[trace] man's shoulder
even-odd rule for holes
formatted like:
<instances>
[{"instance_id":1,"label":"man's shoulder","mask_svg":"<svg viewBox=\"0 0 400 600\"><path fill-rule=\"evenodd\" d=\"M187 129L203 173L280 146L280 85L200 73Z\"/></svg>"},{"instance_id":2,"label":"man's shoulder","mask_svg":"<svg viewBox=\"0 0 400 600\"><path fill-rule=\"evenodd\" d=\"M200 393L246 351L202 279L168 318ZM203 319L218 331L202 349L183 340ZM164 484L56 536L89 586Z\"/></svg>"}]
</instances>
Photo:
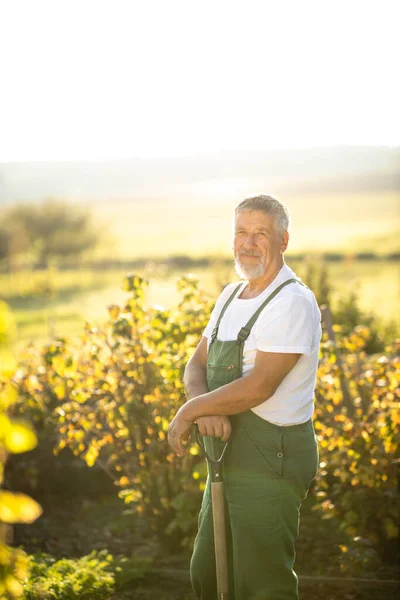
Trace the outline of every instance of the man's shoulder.
<instances>
[{"instance_id":1,"label":"man's shoulder","mask_svg":"<svg viewBox=\"0 0 400 600\"><path fill-rule=\"evenodd\" d=\"M318 309L318 305L316 299L312 290L305 285L303 283L300 279L296 277L300 282L294 282L282 288L270 304L271 304L270 309L277 309L284 312L289 311L294 307L302 307L314 310Z\"/></svg>"}]
</instances>

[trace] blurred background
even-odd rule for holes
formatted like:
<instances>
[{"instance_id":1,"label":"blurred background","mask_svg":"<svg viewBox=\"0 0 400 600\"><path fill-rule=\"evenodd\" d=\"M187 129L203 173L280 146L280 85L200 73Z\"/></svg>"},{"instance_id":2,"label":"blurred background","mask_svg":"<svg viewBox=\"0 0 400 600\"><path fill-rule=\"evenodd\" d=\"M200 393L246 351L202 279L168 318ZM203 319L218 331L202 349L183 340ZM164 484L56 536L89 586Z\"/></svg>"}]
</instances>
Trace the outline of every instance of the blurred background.
<instances>
[{"instance_id":1,"label":"blurred background","mask_svg":"<svg viewBox=\"0 0 400 600\"><path fill-rule=\"evenodd\" d=\"M176 299L174 277L191 270L214 297L222 285L236 276L231 268L232 212L238 201L253 194L271 193L288 205L293 220L286 260L295 270L312 260L327 262L333 287L332 302L356 289L360 307L398 325L400 199L398 95L393 69L395 27L390 16L396 3L386 2L378 14L372 3L352 3L351 7L328 10L313 1L304 9L292 2L273 6L260 2L230 5L223 2L197 9L189 3L175 2L170 8L159 2L139 3L117 2L112 10L107 2L75 4L40 2L36 5L5 2L3 6L6 27L2 35L3 79L0 149L0 291L15 316L17 341L42 340L54 333L78 332L85 319L102 319L107 302L120 299L121 275L132 269L152 279L148 301L170 306Z\"/></svg>"},{"instance_id":2,"label":"blurred background","mask_svg":"<svg viewBox=\"0 0 400 600\"><path fill-rule=\"evenodd\" d=\"M321 451L320 473L305 504L297 567L311 599L322 594L329 600L382 598L382 578L389 581L384 593L389 600L397 576L399 463L398 340L400 336L400 94L397 79L398 5L392 0L324 3L315 1L181 1L0 1L1 38L0 153L0 371L9 381L0 380L0 451L0 471L8 456L6 487L23 490L42 503L44 515L36 506L8 521L0 510L0 550L2 542L1 520L16 524L15 538L28 552L47 551L55 558L37 558L25 597L49 598L66 572L63 564L50 576L47 569L54 559L81 558L95 549L130 555L133 544L143 556L124 566L124 598L189 599L188 582L156 584L150 565L187 568L206 473L203 460L195 448L183 466L170 454L164 436L170 419L185 398L180 382L183 369L222 286L236 279L231 252L233 210L243 198L264 193L274 195L288 206L292 218L286 261L314 292L320 305L329 306L333 326L325 324L317 382L315 424ZM96 569L99 598L110 598L109 580L101 571L108 559L105 553ZM7 598L17 598L21 574L10 569ZM369 577L368 586L341 589L345 577ZM144 594L129 596L129 584L149 577ZM51 595L61 599L82 598L89 584L80 582L75 596ZM26 422L15 434L7 415ZM78 575L87 568L84 562L71 568ZM336 584L316 579L328 575L336 578ZM31 431L26 423L34 423L38 438Z\"/></svg>"},{"instance_id":3,"label":"blurred background","mask_svg":"<svg viewBox=\"0 0 400 600\"><path fill-rule=\"evenodd\" d=\"M237 278L232 269L232 216L235 205L243 198L260 193L271 193L286 203L291 213L292 223L286 261L300 276L309 262L326 265L333 290L332 303L356 290L361 308L399 325L398 304L400 293L399 259L400 147L346 145L310 148L210 152L194 155L194 150L184 156L103 160L13 161L0 164L1 223L0 228L1 294L15 314L18 340L25 341L46 338L50 332L60 335L78 331L85 319L97 320L104 316L107 303L120 300L122 275L132 270L150 279L149 301L170 307L177 299L174 281L181 273L194 272L207 291L215 297L222 285ZM267 112L265 120L273 119Z\"/></svg>"}]
</instances>

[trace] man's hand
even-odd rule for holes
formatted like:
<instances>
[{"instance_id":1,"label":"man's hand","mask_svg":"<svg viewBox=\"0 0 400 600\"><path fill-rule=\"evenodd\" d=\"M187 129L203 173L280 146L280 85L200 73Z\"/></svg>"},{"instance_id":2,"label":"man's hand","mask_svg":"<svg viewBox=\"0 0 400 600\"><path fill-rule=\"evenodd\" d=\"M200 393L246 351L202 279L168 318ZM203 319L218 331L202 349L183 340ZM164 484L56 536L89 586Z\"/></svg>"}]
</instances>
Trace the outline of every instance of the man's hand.
<instances>
[{"instance_id":1,"label":"man's hand","mask_svg":"<svg viewBox=\"0 0 400 600\"><path fill-rule=\"evenodd\" d=\"M229 438L231 434L231 425L229 417L225 416L204 416L206 417L201 417L196 420L200 434L203 436L212 436L221 439L226 442Z\"/></svg>"},{"instance_id":2,"label":"man's hand","mask_svg":"<svg viewBox=\"0 0 400 600\"><path fill-rule=\"evenodd\" d=\"M181 457L185 455L185 450L182 444L182 441L187 441L190 435L191 430L193 425L193 421L188 421L184 418L182 414L181 408L176 414L174 418L171 422L169 426L168 433L168 440L169 444L174 451Z\"/></svg>"}]
</instances>

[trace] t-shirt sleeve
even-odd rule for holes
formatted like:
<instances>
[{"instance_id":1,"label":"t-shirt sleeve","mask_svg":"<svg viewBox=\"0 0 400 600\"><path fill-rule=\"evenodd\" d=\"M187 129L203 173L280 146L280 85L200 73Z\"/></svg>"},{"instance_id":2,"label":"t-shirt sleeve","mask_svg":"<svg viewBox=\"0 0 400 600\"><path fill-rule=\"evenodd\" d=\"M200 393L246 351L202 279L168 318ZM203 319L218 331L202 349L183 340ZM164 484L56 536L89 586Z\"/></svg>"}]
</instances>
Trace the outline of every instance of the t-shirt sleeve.
<instances>
[{"instance_id":1,"label":"t-shirt sleeve","mask_svg":"<svg viewBox=\"0 0 400 600\"><path fill-rule=\"evenodd\" d=\"M298 353L307 355L311 353L313 330L313 313L312 306L307 298L295 294L281 298L272 306L268 307L262 312L255 325L255 336L257 349L266 352L291 353Z\"/></svg>"},{"instance_id":2,"label":"t-shirt sleeve","mask_svg":"<svg viewBox=\"0 0 400 600\"><path fill-rule=\"evenodd\" d=\"M214 328L217 322L219 315L223 308L226 302L229 298L238 284L234 283L226 286L218 298L210 316L209 322L204 330L202 335L208 339L210 339Z\"/></svg>"}]
</instances>

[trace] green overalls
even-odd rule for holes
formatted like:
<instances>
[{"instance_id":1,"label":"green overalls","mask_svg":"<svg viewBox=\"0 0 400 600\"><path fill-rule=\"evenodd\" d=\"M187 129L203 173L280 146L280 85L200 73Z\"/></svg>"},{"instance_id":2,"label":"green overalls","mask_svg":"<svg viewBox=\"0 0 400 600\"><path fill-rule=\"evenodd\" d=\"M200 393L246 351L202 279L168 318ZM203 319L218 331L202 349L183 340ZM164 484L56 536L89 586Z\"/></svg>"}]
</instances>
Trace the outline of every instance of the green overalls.
<instances>
[{"instance_id":1,"label":"green overalls","mask_svg":"<svg viewBox=\"0 0 400 600\"><path fill-rule=\"evenodd\" d=\"M295 541L298 534L300 507L317 472L318 464L318 448L312 421L292 426L277 426L249 411L231 416L232 434L223 462L224 489L226 504L228 559L230 567L229 600L298 600L298 580L293 568L295 557ZM207 375L208 389L212 391L242 376L243 351L245 342L260 313L285 285L299 281L294 278L283 283L269 296L239 333L236 340L222 342L217 339L219 325L227 308L235 296L241 284L235 290L223 308L213 331L208 352ZM215 600L217 596L212 514L210 498L210 475L208 477L198 521L198 533L195 540L190 569L192 586L196 600ZM211 437L204 437L204 443L208 454L216 460L220 455L225 442Z\"/></svg>"}]
</instances>

